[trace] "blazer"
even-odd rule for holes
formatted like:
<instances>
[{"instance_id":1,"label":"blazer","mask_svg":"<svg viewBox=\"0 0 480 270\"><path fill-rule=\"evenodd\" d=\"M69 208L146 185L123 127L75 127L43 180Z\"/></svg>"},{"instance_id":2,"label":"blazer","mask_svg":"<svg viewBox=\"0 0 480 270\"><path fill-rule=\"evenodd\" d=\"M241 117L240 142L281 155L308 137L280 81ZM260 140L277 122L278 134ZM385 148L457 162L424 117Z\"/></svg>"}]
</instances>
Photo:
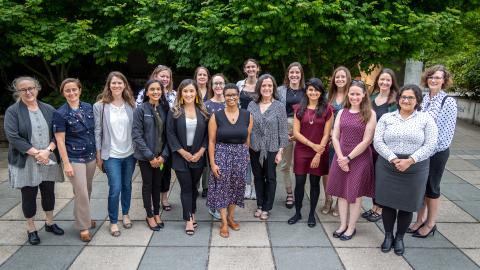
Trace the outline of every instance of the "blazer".
<instances>
[{"instance_id":1,"label":"blazer","mask_svg":"<svg viewBox=\"0 0 480 270\"><path fill-rule=\"evenodd\" d=\"M146 102L136 108L133 114L132 133L132 140L134 144L134 156L137 160L148 161L155 159L155 150L158 136L162 136L162 141L163 143L161 155L166 160L168 159L170 154L166 136L166 114L162 107L158 105L157 110L164 124L163 134L158 134L154 117L153 107L150 103Z\"/></svg>"},{"instance_id":2,"label":"blazer","mask_svg":"<svg viewBox=\"0 0 480 270\"><path fill-rule=\"evenodd\" d=\"M178 118L174 118L171 109L167 118L167 138L172 154L172 168L175 170L184 171L190 168L203 168L206 164L206 159L204 154L197 163L193 163L187 162L177 151L183 148L183 149L187 150L186 125L186 121L185 114L180 115ZM191 153L198 152L202 146L207 150L208 136L208 119L201 114L199 109L196 107L197 124L194 139L191 148Z\"/></svg>"},{"instance_id":3,"label":"blazer","mask_svg":"<svg viewBox=\"0 0 480 270\"><path fill-rule=\"evenodd\" d=\"M32 146L31 142L32 131L32 127L27 106L22 101L18 101L7 109L4 120L4 129L6 137L9 142L8 159L8 163L19 168L24 168L28 154L26 153ZM52 130L52 120L55 109L50 105L37 100L39 108L49 127L49 137L51 142L55 142ZM58 161L60 161L60 157L56 148L54 152Z\"/></svg>"},{"instance_id":4,"label":"blazer","mask_svg":"<svg viewBox=\"0 0 480 270\"><path fill-rule=\"evenodd\" d=\"M110 104L105 104L102 102L96 102L93 106L95 125L95 140L97 152L99 149L101 154L101 159L105 160L109 159L109 156L111 144L111 125L109 121L110 117ZM133 108L129 104L125 102L125 109L130 122L133 122ZM103 133L103 141L102 138L102 131Z\"/></svg>"}]
</instances>

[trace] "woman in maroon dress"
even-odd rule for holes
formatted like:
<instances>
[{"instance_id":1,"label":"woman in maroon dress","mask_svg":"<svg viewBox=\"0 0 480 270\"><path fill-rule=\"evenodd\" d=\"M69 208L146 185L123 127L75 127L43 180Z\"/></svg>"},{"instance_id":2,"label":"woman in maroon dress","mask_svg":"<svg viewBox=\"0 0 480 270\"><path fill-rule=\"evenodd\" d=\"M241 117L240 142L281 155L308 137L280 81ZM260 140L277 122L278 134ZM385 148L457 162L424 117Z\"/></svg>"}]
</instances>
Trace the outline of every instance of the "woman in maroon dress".
<instances>
[{"instance_id":1,"label":"woman in maroon dress","mask_svg":"<svg viewBox=\"0 0 480 270\"><path fill-rule=\"evenodd\" d=\"M372 140L376 124L376 116L372 108L365 85L362 81L353 80L349 88L347 98L344 109L340 110L335 120L332 138L332 142L335 152L329 175L329 180L327 188L327 193L331 195L339 197L338 202L340 218L340 226L333 234L334 237L343 240L350 240L356 232L355 227L360 214L362 197L363 196L373 197L374 193L373 165L371 148L369 146Z\"/></svg>"},{"instance_id":2,"label":"woman in maroon dress","mask_svg":"<svg viewBox=\"0 0 480 270\"><path fill-rule=\"evenodd\" d=\"M307 83L306 95L299 104L294 106L293 134L297 142L294 149L294 171L296 180L295 191L295 207L296 211L295 215L288 220L288 224L294 224L301 219L301 210L307 173L310 177L310 210L307 226L312 227L316 226L315 211L320 192L320 177L328 174L328 151L324 151L328 143L333 119L333 111L326 99L326 90L321 80L317 78L312 78Z\"/></svg>"}]
</instances>

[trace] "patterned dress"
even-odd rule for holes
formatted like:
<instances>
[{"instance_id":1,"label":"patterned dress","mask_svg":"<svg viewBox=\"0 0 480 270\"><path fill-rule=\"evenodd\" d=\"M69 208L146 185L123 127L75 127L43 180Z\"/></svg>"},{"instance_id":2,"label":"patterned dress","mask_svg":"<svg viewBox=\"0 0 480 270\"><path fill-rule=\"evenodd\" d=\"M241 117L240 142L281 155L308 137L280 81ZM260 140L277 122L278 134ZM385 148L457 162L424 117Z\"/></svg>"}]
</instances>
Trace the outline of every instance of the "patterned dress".
<instances>
[{"instance_id":1,"label":"patterned dress","mask_svg":"<svg viewBox=\"0 0 480 270\"><path fill-rule=\"evenodd\" d=\"M349 172L344 172L339 166L337 162L337 155L335 153L329 174L329 179L327 189L328 194L346 199L350 203L354 203L356 198L364 196L370 197L374 197L374 186L372 154L370 146L365 151L353 159L349 163ZM366 125L361 119L359 113L351 113L348 109L344 109L340 117L340 146L343 154L347 155L362 141Z\"/></svg>"}]
</instances>

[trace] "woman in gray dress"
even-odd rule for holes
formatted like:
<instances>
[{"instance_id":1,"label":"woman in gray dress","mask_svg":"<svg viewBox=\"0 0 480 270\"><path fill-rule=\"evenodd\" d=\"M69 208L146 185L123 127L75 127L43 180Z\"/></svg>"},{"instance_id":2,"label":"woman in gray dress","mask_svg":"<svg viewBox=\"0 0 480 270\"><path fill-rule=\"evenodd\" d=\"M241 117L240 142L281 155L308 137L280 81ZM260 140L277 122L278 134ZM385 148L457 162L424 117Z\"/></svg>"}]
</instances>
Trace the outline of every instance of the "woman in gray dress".
<instances>
[{"instance_id":1,"label":"woman in gray dress","mask_svg":"<svg viewBox=\"0 0 480 270\"><path fill-rule=\"evenodd\" d=\"M393 246L395 254L400 255L404 254L404 247L403 238L412 220L412 212L418 211L423 203L429 169L429 159L435 150L438 134L437 127L433 119L428 113L420 112L422 99L421 89L415 85L406 85L401 88L397 97L398 111L384 114L377 125L374 137L374 146L379 155L376 163L375 174L376 181L375 188L376 202L383 208L382 217L385 230L385 238L381 248L382 252L389 252ZM397 226L395 239L392 235L396 220Z\"/></svg>"},{"instance_id":2,"label":"woman in gray dress","mask_svg":"<svg viewBox=\"0 0 480 270\"><path fill-rule=\"evenodd\" d=\"M34 222L36 211L36 198L40 188L42 207L46 214L45 231L58 235L64 234L63 230L53 222L53 211L55 202L54 187L54 182L62 182L64 178L61 168L58 163L59 157L52 131L52 116L55 110L53 107L37 100L38 93L41 89L39 82L31 77L18 77L13 81L12 86L17 102L8 108L5 115L4 130L9 143L8 160L9 178L10 186L21 190L23 214L27 220L27 232L29 244L38 245L40 241Z\"/></svg>"}]
</instances>

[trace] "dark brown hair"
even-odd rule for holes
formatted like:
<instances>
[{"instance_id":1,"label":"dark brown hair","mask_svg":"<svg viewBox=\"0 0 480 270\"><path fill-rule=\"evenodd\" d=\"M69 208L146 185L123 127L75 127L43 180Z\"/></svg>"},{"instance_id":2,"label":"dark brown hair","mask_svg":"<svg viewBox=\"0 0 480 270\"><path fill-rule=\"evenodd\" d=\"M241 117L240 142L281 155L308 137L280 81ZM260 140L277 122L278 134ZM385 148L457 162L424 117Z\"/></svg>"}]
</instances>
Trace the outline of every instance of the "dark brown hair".
<instances>
[{"instance_id":1,"label":"dark brown hair","mask_svg":"<svg viewBox=\"0 0 480 270\"><path fill-rule=\"evenodd\" d=\"M71 83L75 83L79 89L80 90L82 90L82 85L79 79L75 78L67 78L62 81L62 82L59 89L60 92L63 96L63 91L66 84Z\"/></svg>"},{"instance_id":2,"label":"dark brown hair","mask_svg":"<svg viewBox=\"0 0 480 270\"><path fill-rule=\"evenodd\" d=\"M338 91L338 89L335 83L335 77L337 72L342 70L346 73L346 77L345 94L345 101L352 78L349 69L344 66L338 66L333 72L332 76L330 80L328 92L328 103L332 103Z\"/></svg>"},{"instance_id":3,"label":"dark brown hair","mask_svg":"<svg viewBox=\"0 0 480 270\"><path fill-rule=\"evenodd\" d=\"M285 86L286 87L288 88L290 84L290 80L289 80L288 76L290 69L294 67L298 67L300 71L301 75L300 85L299 85L302 90L305 86L305 84L304 71L302 65L298 62L292 62L287 68L285 72L283 83Z\"/></svg>"},{"instance_id":4,"label":"dark brown hair","mask_svg":"<svg viewBox=\"0 0 480 270\"><path fill-rule=\"evenodd\" d=\"M254 100L257 104L258 103L262 100L261 88L263 81L267 79L271 79L273 84L273 91L272 95L273 99L277 99L278 101L277 86L277 85L274 77L268 73L266 74L261 75L257 81L255 88L255 92L257 96L257 98L258 99Z\"/></svg>"},{"instance_id":5,"label":"dark brown hair","mask_svg":"<svg viewBox=\"0 0 480 270\"><path fill-rule=\"evenodd\" d=\"M350 91L351 87L355 86L361 88L364 94L364 98L362 100L360 104L360 116L363 123L367 123L370 119L372 115L372 107L366 87L364 82L362 81L357 80L353 80L350 85L348 89L347 93ZM344 108L349 109L350 109L352 105L351 104L349 100L347 94L347 99L345 100L345 104Z\"/></svg>"},{"instance_id":6,"label":"dark brown hair","mask_svg":"<svg viewBox=\"0 0 480 270\"><path fill-rule=\"evenodd\" d=\"M387 73L385 74L389 74L392 80L392 84L390 88L387 103L391 104L395 102L397 93L398 93L399 88L394 71L391 69L387 68L383 68L376 77L374 83L374 87L372 93L375 93L380 91L378 83L379 80L381 75Z\"/></svg>"},{"instance_id":7,"label":"dark brown hair","mask_svg":"<svg viewBox=\"0 0 480 270\"><path fill-rule=\"evenodd\" d=\"M424 87L428 87L428 82L427 84L428 77L433 75L436 71L442 71L443 73L444 81L441 88L443 89L447 89L452 86L453 82L452 76L451 75L449 71L442 65L435 65L426 69L422 75L421 80L421 85Z\"/></svg>"},{"instance_id":8,"label":"dark brown hair","mask_svg":"<svg viewBox=\"0 0 480 270\"><path fill-rule=\"evenodd\" d=\"M125 76L120 72L116 71L109 72L102 94L101 93L102 99L101 97L102 102L108 104L112 102L113 100L113 96L110 87L111 82L113 79L113 77L116 77L123 81L125 87L122 93L122 97L126 103L127 102L132 108L135 108L135 101L133 97L133 92Z\"/></svg>"},{"instance_id":9,"label":"dark brown hair","mask_svg":"<svg viewBox=\"0 0 480 270\"><path fill-rule=\"evenodd\" d=\"M193 85L195 89L196 93L196 100L195 105L199 110L202 115L206 118L208 118L208 113L203 103L202 97L200 95L198 87L196 80L190 79L184 79L180 84L177 89L177 93L176 98L173 105L171 109L173 117L177 118L184 113L183 103L182 90L189 85Z\"/></svg>"}]
</instances>

